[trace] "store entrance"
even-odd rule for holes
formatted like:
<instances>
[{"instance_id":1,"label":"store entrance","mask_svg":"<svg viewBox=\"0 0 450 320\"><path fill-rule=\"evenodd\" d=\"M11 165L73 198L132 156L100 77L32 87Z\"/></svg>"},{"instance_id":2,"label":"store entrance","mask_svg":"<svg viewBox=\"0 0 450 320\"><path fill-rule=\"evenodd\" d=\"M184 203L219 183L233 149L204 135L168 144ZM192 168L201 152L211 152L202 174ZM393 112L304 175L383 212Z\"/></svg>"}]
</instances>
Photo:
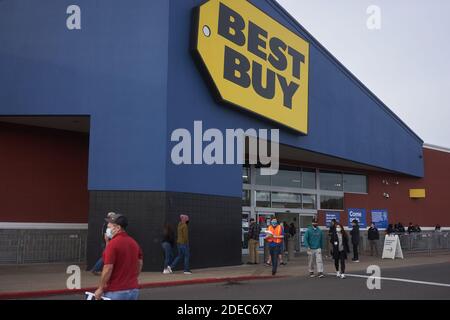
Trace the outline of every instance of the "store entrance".
<instances>
[{"instance_id":1,"label":"store entrance","mask_svg":"<svg viewBox=\"0 0 450 320\"><path fill-rule=\"evenodd\" d=\"M295 229L294 242L295 240L295 252L305 252L306 250L303 245L303 236L306 231L308 226L312 224L312 220L317 213L313 213L309 212L307 213L299 211L295 212L286 211L276 212L260 211L256 213L256 220L259 224L261 229L262 236L270 224L270 220L274 217L282 224L286 223L289 227L293 225ZM260 248L263 249L263 242L261 239L260 244Z\"/></svg>"}]
</instances>

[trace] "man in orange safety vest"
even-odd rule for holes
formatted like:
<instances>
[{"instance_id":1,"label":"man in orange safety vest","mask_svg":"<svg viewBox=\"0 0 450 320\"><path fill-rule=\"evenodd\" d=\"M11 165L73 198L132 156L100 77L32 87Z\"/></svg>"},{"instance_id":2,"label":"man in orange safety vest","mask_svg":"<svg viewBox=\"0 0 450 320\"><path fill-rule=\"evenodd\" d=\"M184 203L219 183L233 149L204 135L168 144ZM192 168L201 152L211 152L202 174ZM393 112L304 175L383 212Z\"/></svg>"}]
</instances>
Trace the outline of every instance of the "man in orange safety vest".
<instances>
[{"instance_id":1,"label":"man in orange safety vest","mask_svg":"<svg viewBox=\"0 0 450 320\"><path fill-rule=\"evenodd\" d=\"M267 234L265 239L268 243L272 264L272 275L276 275L278 264L278 257L282 249L282 242L284 237L283 230L282 226L278 224L277 218L271 219L271 224L268 228L266 232Z\"/></svg>"}]
</instances>

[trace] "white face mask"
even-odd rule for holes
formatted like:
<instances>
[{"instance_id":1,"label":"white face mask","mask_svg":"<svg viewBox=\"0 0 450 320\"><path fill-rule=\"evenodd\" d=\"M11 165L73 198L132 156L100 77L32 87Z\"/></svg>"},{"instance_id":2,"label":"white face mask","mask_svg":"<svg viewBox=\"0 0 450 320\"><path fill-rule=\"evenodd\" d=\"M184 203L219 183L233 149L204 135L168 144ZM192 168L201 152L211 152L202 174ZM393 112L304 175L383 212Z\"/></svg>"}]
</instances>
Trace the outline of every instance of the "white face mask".
<instances>
[{"instance_id":1,"label":"white face mask","mask_svg":"<svg viewBox=\"0 0 450 320\"><path fill-rule=\"evenodd\" d=\"M337 232L341 232L342 229L339 227L337 227L336 230Z\"/></svg>"},{"instance_id":2,"label":"white face mask","mask_svg":"<svg viewBox=\"0 0 450 320\"><path fill-rule=\"evenodd\" d=\"M113 235L112 230L111 228L107 228L106 231L106 236L110 239L112 239Z\"/></svg>"}]
</instances>

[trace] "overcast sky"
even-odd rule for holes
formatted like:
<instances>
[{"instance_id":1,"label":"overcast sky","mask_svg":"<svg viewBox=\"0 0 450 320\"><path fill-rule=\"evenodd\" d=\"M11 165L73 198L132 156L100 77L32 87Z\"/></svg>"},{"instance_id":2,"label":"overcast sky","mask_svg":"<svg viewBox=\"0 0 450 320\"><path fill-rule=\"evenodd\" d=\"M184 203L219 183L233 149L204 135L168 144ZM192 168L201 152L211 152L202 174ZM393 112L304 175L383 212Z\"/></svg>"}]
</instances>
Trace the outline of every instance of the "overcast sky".
<instances>
[{"instance_id":1,"label":"overcast sky","mask_svg":"<svg viewBox=\"0 0 450 320\"><path fill-rule=\"evenodd\" d=\"M427 143L450 148L450 0L287 0L277 0L292 15L320 42L373 92L414 131ZM377 5L381 11L381 30L369 30L366 23L371 15L366 12L370 5Z\"/></svg>"}]
</instances>

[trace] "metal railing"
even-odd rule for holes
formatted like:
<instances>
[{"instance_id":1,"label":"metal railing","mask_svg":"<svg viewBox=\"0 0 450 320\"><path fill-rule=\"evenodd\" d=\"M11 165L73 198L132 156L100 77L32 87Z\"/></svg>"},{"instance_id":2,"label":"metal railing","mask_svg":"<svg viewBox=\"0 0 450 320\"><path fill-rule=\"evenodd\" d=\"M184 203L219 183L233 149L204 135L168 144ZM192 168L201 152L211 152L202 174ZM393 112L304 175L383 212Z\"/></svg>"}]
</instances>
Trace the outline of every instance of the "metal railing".
<instances>
[{"instance_id":1,"label":"metal railing","mask_svg":"<svg viewBox=\"0 0 450 320\"><path fill-rule=\"evenodd\" d=\"M43 263L76 262L80 263L86 261L87 235L87 230L18 230L0 229L0 264L20 264Z\"/></svg>"},{"instance_id":2,"label":"metal railing","mask_svg":"<svg viewBox=\"0 0 450 320\"><path fill-rule=\"evenodd\" d=\"M446 231L439 232L431 231L430 232L410 233L396 233L399 237L402 251L411 253L418 252L427 252L430 254L434 252L450 250L450 232ZM366 232L362 230L360 239L359 250L360 254L368 254L370 251L370 247ZM380 238L377 242L378 252L380 256L383 251L385 233L380 231ZM328 235L324 231L324 249L327 255L331 249L331 246ZM352 246L350 241L350 250L352 250Z\"/></svg>"},{"instance_id":3,"label":"metal railing","mask_svg":"<svg viewBox=\"0 0 450 320\"><path fill-rule=\"evenodd\" d=\"M408 251L412 252L417 251L427 251L430 253L437 250L450 250L450 242L449 238L450 234L449 232L421 232L419 233L412 233L398 234L403 251Z\"/></svg>"}]
</instances>

